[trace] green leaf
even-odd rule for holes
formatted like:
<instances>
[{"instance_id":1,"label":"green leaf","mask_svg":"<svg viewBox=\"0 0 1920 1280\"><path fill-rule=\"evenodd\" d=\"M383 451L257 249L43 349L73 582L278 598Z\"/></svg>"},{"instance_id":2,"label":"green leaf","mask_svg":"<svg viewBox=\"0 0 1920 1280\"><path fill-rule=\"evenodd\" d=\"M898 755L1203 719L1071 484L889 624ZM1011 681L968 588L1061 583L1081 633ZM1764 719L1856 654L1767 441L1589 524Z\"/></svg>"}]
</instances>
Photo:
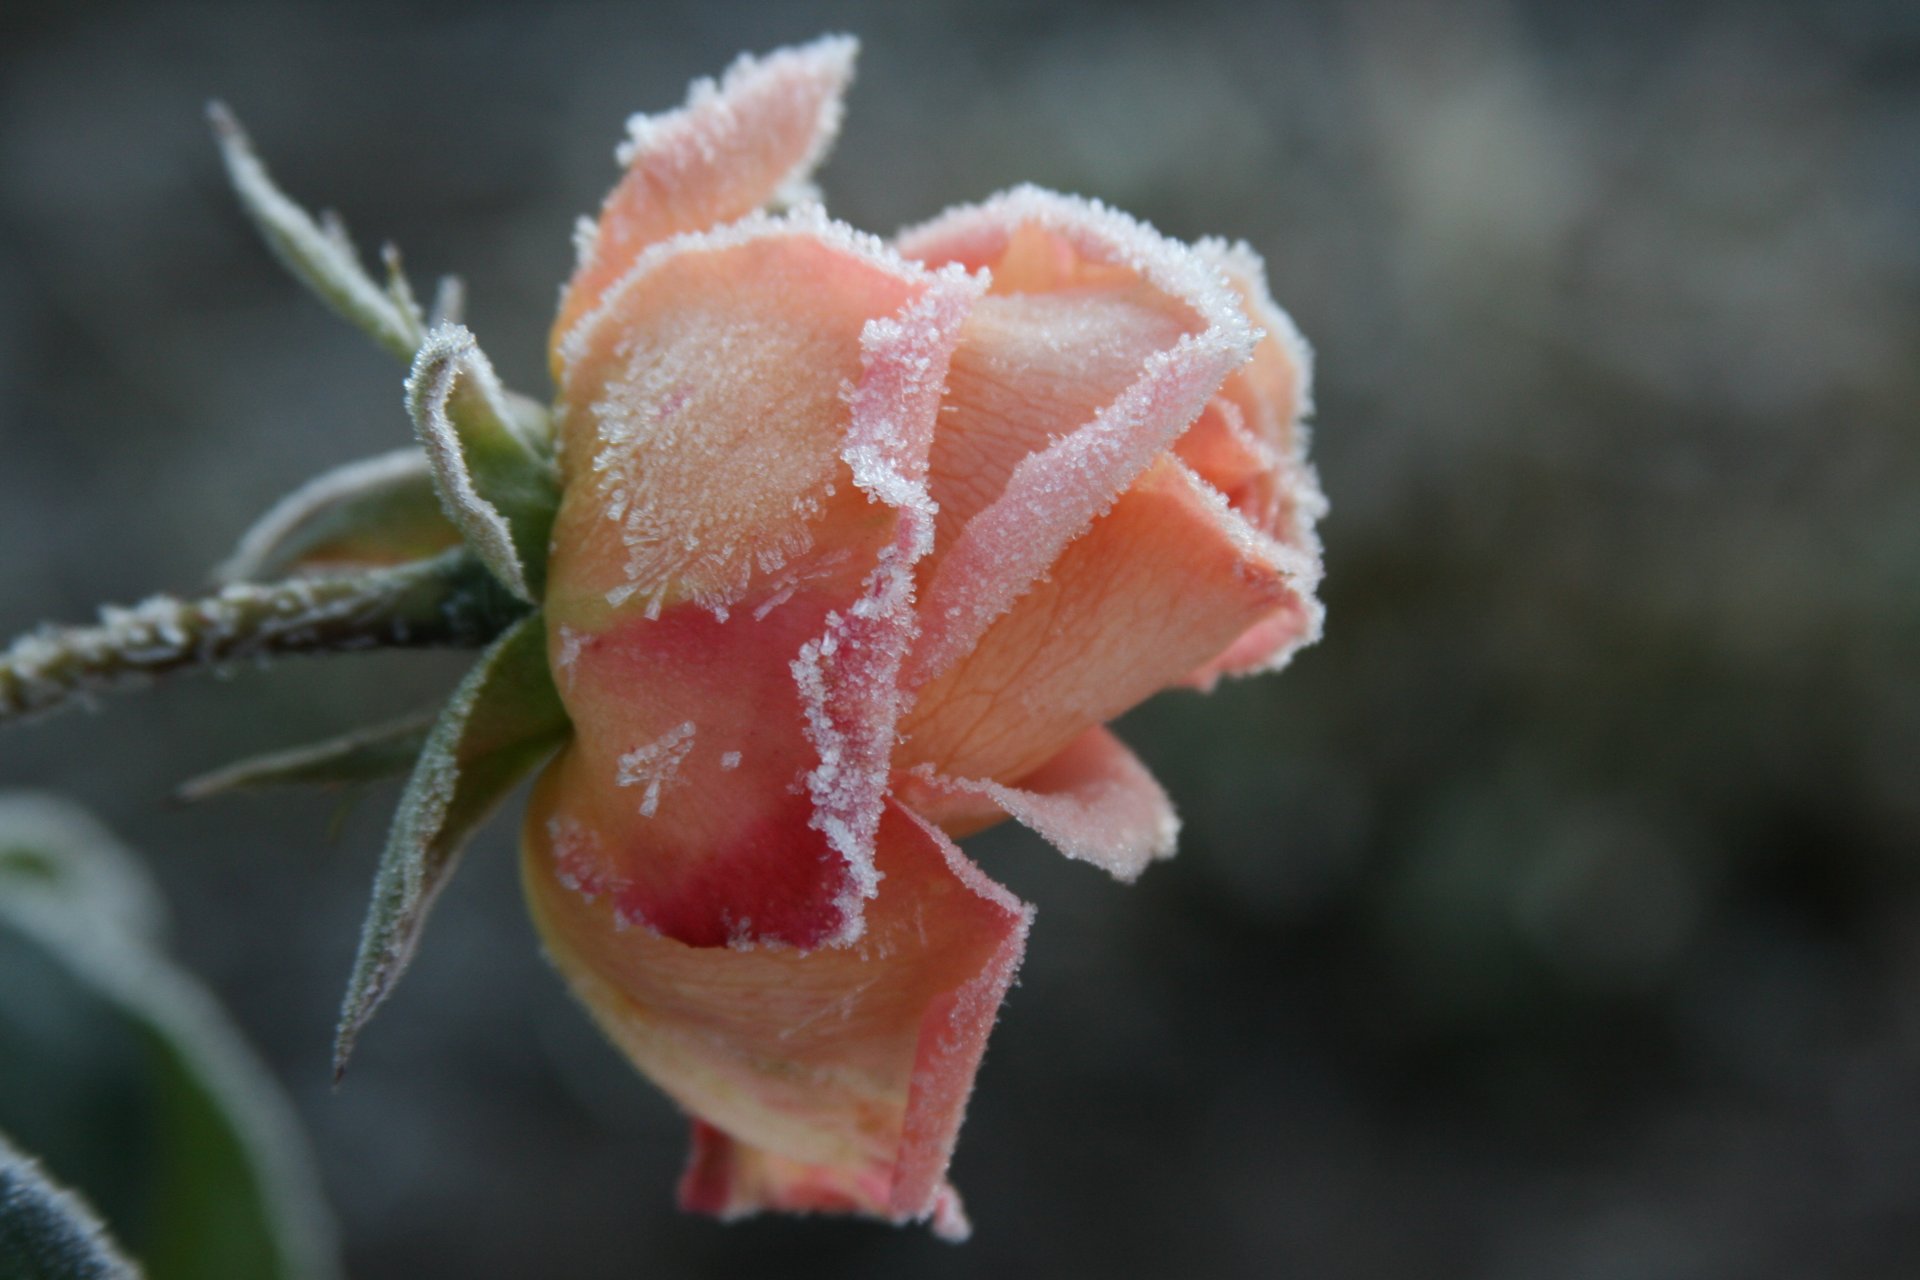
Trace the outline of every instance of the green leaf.
<instances>
[{"instance_id":1,"label":"green leaf","mask_svg":"<svg viewBox=\"0 0 1920 1280\"><path fill-rule=\"evenodd\" d=\"M80 1197L50 1180L37 1162L17 1150L0 1133L0 1275L10 1280L138 1280L139 1272L110 1237L94 1211Z\"/></svg>"},{"instance_id":2,"label":"green leaf","mask_svg":"<svg viewBox=\"0 0 1920 1280\"><path fill-rule=\"evenodd\" d=\"M548 672L543 618L537 612L516 624L488 649L453 694L428 737L401 800L375 880L374 891L337 1030L334 1059L336 1080L343 1071L358 1035L409 964L431 903L452 874L465 844L517 784L564 742L571 727Z\"/></svg>"},{"instance_id":3,"label":"green leaf","mask_svg":"<svg viewBox=\"0 0 1920 1280\"><path fill-rule=\"evenodd\" d=\"M179 786L175 795L182 801L195 802L235 792L296 785L339 786L374 781L408 771L415 765L435 718L429 713L372 726L325 741L252 757L197 777Z\"/></svg>"},{"instance_id":4,"label":"green leaf","mask_svg":"<svg viewBox=\"0 0 1920 1280\"><path fill-rule=\"evenodd\" d=\"M240 122L222 102L212 102L207 111L231 181L243 207L283 265L332 307L403 361L412 359L425 333L419 310L398 271L397 255L390 259L390 280L384 288L366 272L339 218L330 216L318 221L281 191L255 153Z\"/></svg>"},{"instance_id":5,"label":"green leaf","mask_svg":"<svg viewBox=\"0 0 1920 1280\"><path fill-rule=\"evenodd\" d=\"M390 566L435 555L461 544L461 532L447 520L435 490L431 469L422 451L411 447L340 466L309 481L278 502L248 530L227 562L215 572L220 582L259 581L297 574L326 573Z\"/></svg>"},{"instance_id":6,"label":"green leaf","mask_svg":"<svg viewBox=\"0 0 1920 1280\"><path fill-rule=\"evenodd\" d=\"M141 866L87 816L50 798L0 794L0 952L8 978L0 990L0 1118L59 1168L58 1152L84 1166L91 1142L93 1181L74 1179L88 1187L153 1280L298 1280L338 1276L336 1245L303 1138L283 1095L208 993L160 950L161 905Z\"/></svg>"},{"instance_id":7,"label":"green leaf","mask_svg":"<svg viewBox=\"0 0 1920 1280\"><path fill-rule=\"evenodd\" d=\"M544 426L530 422L526 405L504 389L470 332L456 324L441 324L430 333L416 356L407 384L407 400L417 436L429 460L443 510L487 567L510 589L529 602L538 603L544 579L549 537L560 497L553 460L545 452Z\"/></svg>"}]
</instances>

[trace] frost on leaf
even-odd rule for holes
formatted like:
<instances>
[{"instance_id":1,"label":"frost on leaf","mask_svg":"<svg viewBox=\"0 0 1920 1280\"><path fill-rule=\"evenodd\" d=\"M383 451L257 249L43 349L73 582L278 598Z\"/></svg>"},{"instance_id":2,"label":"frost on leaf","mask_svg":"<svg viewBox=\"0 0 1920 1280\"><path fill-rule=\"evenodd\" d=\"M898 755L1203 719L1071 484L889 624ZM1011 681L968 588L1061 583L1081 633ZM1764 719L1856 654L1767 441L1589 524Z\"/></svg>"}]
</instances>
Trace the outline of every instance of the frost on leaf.
<instances>
[{"instance_id":1,"label":"frost on leaf","mask_svg":"<svg viewBox=\"0 0 1920 1280\"><path fill-rule=\"evenodd\" d=\"M337 467L307 482L274 505L245 533L232 555L214 574L220 582L259 581L295 573L328 572L383 566L424 558L460 544L461 532L448 521L437 498L428 461L420 449L411 447Z\"/></svg>"},{"instance_id":2,"label":"frost on leaf","mask_svg":"<svg viewBox=\"0 0 1920 1280\"><path fill-rule=\"evenodd\" d=\"M349 733L325 741L252 757L190 780L175 790L179 799L192 802L240 791L295 785L334 787L376 780L408 771L416 762L433 722L432 715L409 717Z\"/></svg>"},{"instance_id":3,"label":"frost on leaf","mask_svg":"<svg viewBox=\"0 0 1920 1280\"><path fill-rule=\"evenodd\" d=\"M518 622L488 648L451 697L426 740L400 802L379 867L336 1038L335 1073L342 1072L358 1034L407 966L432 903L454 870L463 847L516 784L560 745L570 728L548 670L542 618L536 613Z\"/></svg>"},{"instance_id":4,"label":"frost on leaf","mask_svg":"<svg viewBox=\"0 0 1920 1280\"><path fill-rule=\"evenodd\" d=\"M544 456L470 333L456 324L436 328L421 346L407 383L407 405L430 465L444 512L491 571L520 598L537 603L544 575L549 533L559 495L551 461Z\"/></svg>"},{"instance_id":5,"label":"frost on leaf","mask_svg":"<svg viewBox=\"0 0 1920 1280\"><path fill-rule=\"evenodd\" d=\"M207 111L231 181L245 211L285 266L328 304L403 361L412 359L424 336L423 318L399 270L398 255L388 254L389 282L384 289L367 274L340 220L329 215L318 221L283 193L272 180L236 117L223 103L211 103Z\"/></svg>"}]
</instances>

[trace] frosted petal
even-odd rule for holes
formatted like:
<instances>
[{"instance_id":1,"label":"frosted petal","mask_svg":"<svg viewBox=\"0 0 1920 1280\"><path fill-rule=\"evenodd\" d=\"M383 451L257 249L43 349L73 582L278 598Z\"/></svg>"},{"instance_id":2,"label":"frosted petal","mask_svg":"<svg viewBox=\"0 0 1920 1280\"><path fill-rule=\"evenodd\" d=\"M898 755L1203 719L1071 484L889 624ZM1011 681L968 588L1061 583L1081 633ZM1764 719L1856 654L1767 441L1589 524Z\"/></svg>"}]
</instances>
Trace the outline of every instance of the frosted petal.
<instances>
[{"instance_id":1,"label":"frosted petal","mask_svg":"<svg viewBox=\"0 0 1920 1280\"><path fill-rule=\"evenodd\" d=\"M586 892L610 894L622 919L694 945L844 945L860 935L862 906L879 884L871 853L899 716L896 674L912 631L913 566L932 538L924 469L949 353L981 283L960 272L931 273L811 211L777 218L755 215L720 231L656 245L569 344L560 418L568 480L558 522L548 599L558 679L580 733L560 764L564 817L591 836L571 874Z\"/></svg>"},{"instance_id":2,"label":"frosted petal","mask_svg":"<svg viewBox=\"0 0 1920 1280\"><path fill-rule=\"evenodd\" d=\"M1152 298L1188 323L1169 347L1139 342L1140 326L1119 323L1106 332L1117 354L1137 358L1131 382L1084 424L1069 418L1053 422L1052 431L1068 433L1017 460L997 494L962 526L930 575L923 606L923 631L904 677L910 689L938 677L971 649L988 627L1042 576L1070 543L1198 416L1226 377L1250 357L1258 335L1250 328L1239 300L1215 266L1135 220L1091 202L1024 187L976 207L960 209L898 238L902 252L928 262L992 268L995 291L1084 290L1135 286L1134 302ZM1083 341L1103 332L1090 314ZM1035 444L1036 427L1015 433Z\"/></svg>"},{"instance_id":3,"label":"frosted petal","mask_svg":"<svg viewBox=\"0 0 1920 1280\"><path fill-rule=\"evenodd\" d=\"M941 676L925 685L905 721L896 770L925 763L944 776L1011 782L1037 769L1089 727L1105 722L1211 660L1262 619L1287 611L1300 594L1293 575L1314 569L1253 529L1212 489L1170 455L1162 454L1126 493L1052 564L1050 571ZM941 564L943 571L955 563L958 551Z\"/></svg>"},{"instance_id":4,"label":"frosted petal","mask_svg":"<svg viewBox=\"0 0 1920 1280\"><path fill-rule=\"evenodd\" d=\"M559 423L566 491L556 532L555 583L568 594L601 596L615 607L635 598L654 610L683 598L725 612L744 598L750 579L775 573L813 545L809 526L821 520L835 497L864 503L845 489L846 464L840 455L849 419L842 391L861 377L861 335L868 320L896 315L932 276L815 209L780 217L754 216L716 232L678 237L652 248L565 345Z\"/></svg>"},{"instance_id":5,"label":"frosted petal","mask_svg":"<svg viewBox=\"0 0 1920 1280\"><path fill-rule=\"evenodd\" d=\"M811 821L855 871L853 889L870 898L878 885L870 873L872 845L885 796L901 705L898 676L914 632L914 568L933 546L934 507L926 488L927 461L949 362L960 328L979 296L980 282L957 271L943 274L896 318L870 321L862 335L862 377L850 396L851 421L843 454L856 486L874 503L894 509L895 529L891 542L881 548L860 596L846 611L830 614L822 636L804 645L792 668L806 709L807 734L820 759L806 778L814 806ZM859 902L847 900L841 907L848 919L858 919Z\"/></svg>"},{"instance_id":6,"label":"frosted petal","mask_svg":"<svg viewBox=\"0 0 1920 1280\"><path fill-rule=\"evenodd\" d=\"M1289 316L1270 298L1263 261L1248 245L1206 239L1196 252L1218 267L1264 334L1250 361L1226 380L1215 403L1234 412L1220 419L1239 440L1238 466L1230 457L1236 445L1222 440L1203 417L1181 442L1180 454L1227 496L1232 505L1256 527L1283 545L1299 566L1294 572L1302 595L1290 608L1251 627L1224 655L1191 675L1189 682L1207 688L1222 675L1243 675L1282 668L1298 649L1320 638L1325 611L1313 593L1320 575L1321 546L1315 527L1328 508L1315 472L1307 459L1308 431L1304 420L1312 413L1310 349ZM1243 468L1250 459L1259 465L1252 475Z\"/></svg>"},{"instance_id":7,"label":"frosted petal","mask_svg":"<svg viewBox=\"0 0 1920 1280\"><path fill-rule=\"evenodd\" d=\"M696 80L683 107L657 116L636 115L628 123L629 136L616 153L627 172L608 196L596 226L580 240L580 262L565 293L552 335L555 348L579 319L589 313L647 246L682 232L705 230L751 213L804 182L832 144L842 115L842 97L851 79L858 43L839 35L757 57L742 55L719 81Z\"/></svg>"},{"instance_id":8,"label":"frosted petal","mask_svg":"<svg viewBox=\"0 0 1920 1280\"><path fill-rule=\"evenodd\" d=\"M925 765L914 771L903 790L903 800L950 831L964 831L1003 815L1015 819L1053 844L1064 856L1100 867L1123 882L1132 882L1154 860L1170 857L1175 850L1180 824L1168 797L1143 764L1108 730L1097 726L1082 733L1046 764L1010 786L990 780L944 777Z\"/></svg>"}]
</instances>

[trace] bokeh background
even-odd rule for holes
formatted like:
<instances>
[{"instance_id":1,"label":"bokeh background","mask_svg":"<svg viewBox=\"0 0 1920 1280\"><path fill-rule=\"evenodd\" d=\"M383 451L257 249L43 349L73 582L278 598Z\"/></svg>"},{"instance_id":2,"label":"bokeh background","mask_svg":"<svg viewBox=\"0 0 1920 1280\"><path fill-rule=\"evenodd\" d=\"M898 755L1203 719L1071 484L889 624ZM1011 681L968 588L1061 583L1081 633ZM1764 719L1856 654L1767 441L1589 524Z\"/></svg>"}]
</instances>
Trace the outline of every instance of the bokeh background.
<instances>
[{"instance_id":1,"label":"bokeh background","mask_svg":"<svg viewBox=\"0 0 1920 1280\"><path fill-rule=\"evenodd\" d=\"M339 1093L328 1089L327 1042L394 789L170 806L169 788L195 770L431 702L458 675L459 657L386 655L197 679L0 735L0 784L50 787L82 800L148 855L173 904L176 952L221 995L289 1089L312 1136L354 1277L921 1276L1893 1277L1920 1274L1920 15L1912 3L1696 4L870 3L10 4L0 11L0 630L200 583L255 513L313 471L405 441L398 368L281 276L233 207L201 123L205 98L230 100L294 195L342 210L364 244L400 243L417 277L464 272L473 326L512 383L545 391L541 346L576 215L598 205L627 113L664 108L738 52L844 28L867 42L844 136L822 179L837 214L881 232L1022 180L1103 197L1179 236L1245 236L1319 354L1316 453L1327 491L1328 638L1280 677L1151 703L1122 726L1184 808L1183 853L1128 890L1014 832L974 841L976 856L1040 909L1031 952L993 1040L954 1168L978 1227L963 1249L867 1225L764 1220L723 1228L672 1211L684 1125L593 1033L542 961L520 907L506 821L477 845Z\"/></svg>"}]
</instances>

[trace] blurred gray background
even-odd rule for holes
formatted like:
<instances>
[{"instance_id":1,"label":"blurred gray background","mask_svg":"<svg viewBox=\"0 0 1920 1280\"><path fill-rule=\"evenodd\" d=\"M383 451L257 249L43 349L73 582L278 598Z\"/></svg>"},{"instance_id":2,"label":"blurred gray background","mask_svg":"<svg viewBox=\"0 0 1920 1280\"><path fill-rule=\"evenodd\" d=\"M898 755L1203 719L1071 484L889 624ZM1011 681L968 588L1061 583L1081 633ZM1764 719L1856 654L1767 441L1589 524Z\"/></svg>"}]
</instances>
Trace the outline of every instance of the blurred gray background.
<instances>
[{"instance_id":1,"label":"blurred gray background","mask_svg":"<svg viewBox=\"0 0 1920 1280\"><path fill-rule=\"evenodd\" d=\"M845 28L867 41L844 135L822 179L836 213L881 233L1022 180L1102 197L1179 236L1245 236L1320 355L1315 453L1327 488L1328 639L1280 677L1160 700L1122 725L1185 811L1183 854L1127 890L1015 833L973 842L986 867L1040 907L1031 953L994 1037L953 1171L979 1228L964 1249L864 1225L763 1220L723 1229L672 1210L683 1122L599 1040L542 962L518 901L508 821L479 842L338 1094L327 1088L327 1044L393 790L170 807L168 790L190 772L433 701L458 675L458 656L383 655L197 679L0 735L0 784L49 786L89 804L150 858L174 904L177 952L223 996L291 1091L315 1142L355 1277L948 1276L1895 1277L1920 1273L1920 8L1910 3L1294 5L1275 3L56 4L11 0L0 17L0 631L202 582L254 514L312 471L406 441L397 367L283 277L233 208L201 121L205 98L228 99L296 197L341 210L365 246L396 240L416 274L465 273L473 327L512 383L545 394L542 346L576 215L598 206L627 113L667 107L738 52Z\"/></svg>"}]
</instances>

